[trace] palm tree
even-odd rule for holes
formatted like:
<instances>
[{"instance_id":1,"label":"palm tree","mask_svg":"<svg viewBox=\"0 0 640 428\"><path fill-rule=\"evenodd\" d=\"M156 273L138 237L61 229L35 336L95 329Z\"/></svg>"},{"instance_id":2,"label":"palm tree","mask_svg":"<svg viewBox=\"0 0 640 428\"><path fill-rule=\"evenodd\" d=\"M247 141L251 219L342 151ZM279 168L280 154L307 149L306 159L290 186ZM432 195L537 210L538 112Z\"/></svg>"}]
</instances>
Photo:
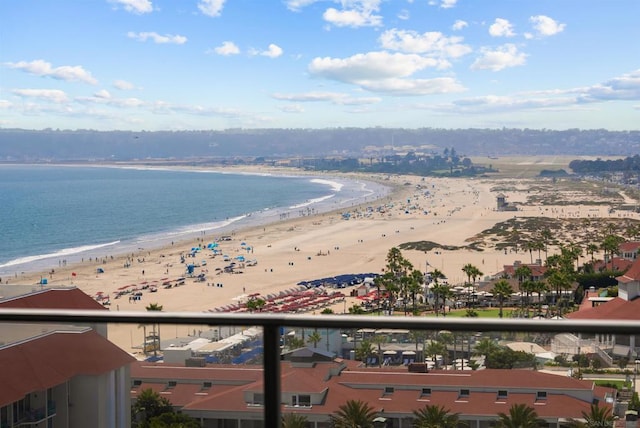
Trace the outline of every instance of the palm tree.
<instances>
[{"instance_id":1,"label":"palm tree","mask_svg":"<svg viewBox=\"0 0 640 428\"><path fill-rule=\"evenodd\" d=\"M609 254L611 261L611 270L613 270L613 259L614 255L619 254L619 248L620 244L625 240L617 235L610 234L606 236L601 244L601 248L604 252L605 258L606 261L606 255Z\"/></svg>"},{"instance_id":2,"label":"palm tree","mask_svg":"<svg viewBox=\"0 0 640 428\"><path fill-rule=\"evenodd\" d=\"M515 275L518 280L518 284L520 295L520 316L521 318L524 311L524 303L525 299L524 298L525 292L524 288L523 283L531 278L532 272L530 267L525 265L520 265L515 270Z\"/></svg>"},{"instance_id":3,"label":"palm tree","mask_svg":"<svg viewBox=\"0 0 640 428\"><path fill-rule=\"evenodd\" d=\"M426 405L424 408L412 411L414 415L413 426L415 428L456 428L458 425L458 413L450 414L450 411L443 406L431 405Z\"/></svg>"},{"instance_id":4,"label":"palm tree","mask_svg":"<svg viewBox=\"0 0 640 428\"><path fill-rule=\"evenodd\" d=\"M379 367L383 366L382 365L382 357L383 355L381 347L382 344L387 342L387 337L383 335L375 335L371 340L372 343L377 345L377 351Z\"/></svg>"},{"instance_id":5,"label":"palm tree","mask_svg":"<svg viewBox=\"0 0 640 428\"><path fill-rule=\"evenodd\" d=\"M261 312L263 307L266 305L266 300L263 299L258 297L254 297L254 298L249 299L246 304L247 309L252 313L255 311L257 311Z\"/></svg>"},{"instance_id":6,"label":"palm tree","mask_svg":"<svg viewBox=\"0 0 640 428\"><path fill-rule=\"evenodd\" d=\"M447 296L452 292L447 284L439 284L439 280L446 278L443 272L437 269L435 269L431 272L431 276L433 281L433 286L432 291L434 295L434 310L436 317L438 314L439 300L442 296L443 306L445 304ZM446 313L443 307L443 314L446 315Z\"/></svg>"},{"instance_id":7,"label":"palm tree","mask_svg":"<svg viewBox=\"0 0 640 428\"><path fill-rule=\"evenodd\" d=\"M154 356L157 356L157 351L160 347L160 325L155 323L153 325L153 348ZM144 308L148 311L163 311L163 306L156 303L152 303ZM145 347L146 345L146 337L145 339Z\"/></svg>"},{"instance_id":8,"label":"palm tree","mask_svg":"<svg viewBox=\"0 0 640 428\"><path fill-rule=\"evenodd\" d=\"M447 348L444 344L437 341L431 340L427 346L425 350L425 355L432 357L432 361L433 361L435 365L435 369L439 369L438 364L437 355L443 355L447 352Z\"/></svg>"},{"instance_id":9,"label":"palm tree","mask_svg":"<svg viewBox=\"0 0 640 428\"><path fill-rule=\"evenodd\" d=\"M587 254L591 255L591 262L593 265L594 261L594 254L599 251L599 248L597 244L591 243L589 244L587 244L586 251Z\"/></svg>"},{"instance_id":10,"label":"palm tree","mask_svg":"<svg viewBox=\"0 0 640 428\"><path fill-rule=\"evenodd\" d=\"M316 330L307 336L307 341L310 343L312 343L314 348L317 348L317 345L322 339L321 335L319 334L317 330Z\"/></svg>"},{"instance_id":11,"label":"palm tree","mask_svg":"<svg viewBox=\"0 0 640 428\"><path fill-rule=\"evenodd\" d=\"M611 408L605 407L600 408L598 404L591 404L590 412L588 413L583 411L582 414L585 423L578 426L582 426L586 428L599 428L614 427L614 417L611 412Z\"/></svg>"},{"instance_id":12,"label":"palm tree","mask_svg":"<svg viewBox=\"0 0 640 428\"><path fill-rule=\"evenodd\" d=\"M536 411L532 408L525 404L513 404L509 410L509 414L502 413L498 413L499 418L497 425L498 427L509 428L533 428L547 425L545 421L539 418Z\"/></svg>"},{"instance_id":13,"label":"palm tree","mask_svg":"<svg viewBox=\"0 0 640 428\"><path fill-rule=\"evenodd\" d=\"M332 427L337 428L372 428L374 424L373 420L375 419L377 412L367 403L360 400L348 400L345 404L341 405L337 411L332 415L330 416Z\"/></svg>"},{"instance_id":14,"label":"palm tree","mask_svg":"<svg viewBox=\"0 0 640 428\"><path fill-rule=\"evenodd\" d=\"M538 313L539 315L542 311L542 297L541 299L542 293L548 292L548 288L545 282L541 281L534 281L532 284L531 292L533 293L537 293L538 295Z\"/></svg>"},{"instance_id":15,"label":"palm tree","mask_svg":"<svg viewBox=\"0 0 640 428\"><path fill-rule=\"evenodd\" d=\"M437 336L437 340L442 344L443 354L443 363L446 369L448 357L448 346L454 343L455 336L451 332L447 331L440 331Z\"/></svg>"},{"instance_id":16,"label":"palm tree","mask_svg":"<svg viewBox=\"0 0 640 428\"><path fill-rule=\"evenodd\" d=\"M364 339L359 346L355 348L356 359L364 362L367 367L369 358L374 354L374 351L372 342L366 339Z\"/></svg>"},{"instance_id":17,"label":"palm tree","mask_svg":"<svg viewBox=\"0 0 640 428\"><path fill-rule=\"evenodd\" d=\"M487 360L489 355L494 352L500 349L500 346L493 341L493 340L488 337L484 337L479 341L477 342L474 348L474 355L481 355L485 357L485 360Z\"/></svg>"},{"instance_id":18,"label":"palm tree","mask_svg":"<svg viewBox=\"0 0 640 428\"><path fill-rule=\"evenodd\" d=\"M417 309L416 306L416 297L423 289L424 276L422 272L418 270L413 270L410 274L410 282L408 286L408 291L412 299L413 311L415 315Z\"/></svg>"},{"instance_id":19,"label":"palm tree","mask_svg":"<svg viewBox=\"0 0 640 428\"><path fill-rule=\"evenodd\" d=\"M513 289L509 283L506 279L501 279L495 283L493 289L490 291L493 295L498 297L499 303L499 317L502 318L503 316L503 310L504 302L505 298L509 297L513 293Z\"/></svg>"},{"instance_id":20,"label":"palm tree","mask_svg":"<svg viewBox=\"0 0 640 428\"><path fill-rule=\"evenodd\" d=\"M468 284L471 284L471 278L474 271L477 267L470 263L468 263L464 265L461 270L467 275L468 280Z\"/></svg>"},{"instance_id":21,"label":"palm tree","mask_svg":"<svg viewBox=\"0 0 640 428\"><path fill-rule=\"evenodd\" d=\"M308 420L306 416L293 413L287 413L282 416L282 428L306 428Z\"/></svg>"},{"instance_id":22,"label":"palm tree","mask_svg":"<svg viewBox=\"0 0 640 428\"><path fill-rule=\"evenodd\" d=\"M157 392L150 389L141 390L131 408L132 426L134 427L143 426L150 419L158 416L164 413L168 413L173 412L173 408L171 402Z\"/></svg>"}]
</instances>

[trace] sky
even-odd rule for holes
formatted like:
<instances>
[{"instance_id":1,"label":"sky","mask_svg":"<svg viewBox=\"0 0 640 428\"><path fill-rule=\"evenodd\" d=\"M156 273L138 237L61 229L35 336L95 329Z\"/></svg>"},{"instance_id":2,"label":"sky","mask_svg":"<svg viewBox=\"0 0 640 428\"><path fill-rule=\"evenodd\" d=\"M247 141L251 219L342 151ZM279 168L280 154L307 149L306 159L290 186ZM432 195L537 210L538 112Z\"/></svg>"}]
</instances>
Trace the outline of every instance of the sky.
<instances>
[{"instance_id":1,"label":"sky","mask_svg":"<svg viewBox=\"0 0 640 428\"><path fill-rule=\"evenodd\" d=\"M398 128L497 128L638 130L640 125L640 0L113 0L0 0L0 128L124 130L138 131L285 128L389 127Z\"/></svg>"}]
</instances>

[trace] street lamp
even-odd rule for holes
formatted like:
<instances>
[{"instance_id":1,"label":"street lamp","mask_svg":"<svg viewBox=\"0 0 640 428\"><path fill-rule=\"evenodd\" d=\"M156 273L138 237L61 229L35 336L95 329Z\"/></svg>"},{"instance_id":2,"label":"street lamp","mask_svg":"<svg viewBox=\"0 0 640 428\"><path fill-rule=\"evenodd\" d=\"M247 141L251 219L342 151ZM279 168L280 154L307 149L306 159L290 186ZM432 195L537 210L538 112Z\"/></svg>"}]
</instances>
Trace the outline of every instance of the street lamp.
<instances>
[{"instance_id":1,"label":"street lamp","mask_svg":"<svg viewBox=\"0 0 640 428\"><path fill-rule=\"evenodd\" d=\"M636 358L634 362L634 370L633 387L633 391L635 394L636 390L636 382L638 370L638 366L640 365L640 359L637 359L637 355Z\"/></svg>"}]
</instances>

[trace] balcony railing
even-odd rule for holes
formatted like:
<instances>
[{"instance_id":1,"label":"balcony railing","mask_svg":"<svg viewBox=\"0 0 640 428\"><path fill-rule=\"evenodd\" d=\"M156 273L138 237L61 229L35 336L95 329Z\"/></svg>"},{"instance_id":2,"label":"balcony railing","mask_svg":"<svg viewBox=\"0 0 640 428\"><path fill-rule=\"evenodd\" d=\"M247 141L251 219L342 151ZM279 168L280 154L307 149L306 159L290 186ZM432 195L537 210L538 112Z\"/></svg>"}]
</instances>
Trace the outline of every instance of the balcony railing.
<instances>
[{"instance_id":1,"label":"balcony railing","mask_svg":"<svg viewBox=\"0 0 640 428\"><path fill-rule=\"evenodd\" d=\"M252 314L173 312L151 312L34 310L2 309L0 313L0 322L84 323L154 324L230 326L259 326L263 328L264 357L264 426L280 426L281 393L280 395L280 332L282 327L350 329L358 328L381 329L428 330L434 331L447 330L453 332L489 332L566 333L640 335L640 322L613 320L604 321L578 320L483 319L473 318L438 318L383 316L327 315L319 316L256 313Z\"/></svg>"}]
</instances>

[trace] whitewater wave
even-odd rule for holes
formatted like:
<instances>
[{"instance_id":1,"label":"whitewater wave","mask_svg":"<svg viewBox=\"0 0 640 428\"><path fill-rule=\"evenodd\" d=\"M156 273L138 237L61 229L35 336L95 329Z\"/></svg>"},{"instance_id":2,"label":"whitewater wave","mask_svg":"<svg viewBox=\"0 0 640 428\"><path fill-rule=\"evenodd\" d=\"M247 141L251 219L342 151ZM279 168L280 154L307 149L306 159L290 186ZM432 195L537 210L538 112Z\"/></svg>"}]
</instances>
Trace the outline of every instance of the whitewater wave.
<instances>
[{"instance_id":1,"label":"whitewater wave","mask_svg":"<svg viewBox=\"0 0 640 428\"><path fill-rule=\"evenodd\" d=\"M100 244L75 247L62 249L52 253L29 256L15 259L0 265L0 269L2 268L24 264L30 263L51 258L58 258L65 257L80 253L117 245L121 242L119 240L111 242Z\"/></svg>"},{"instance_id":2,"label":"whitewater wave","mask_svg":"<svg viewBox=\"0 0 640 428\"><path fill-rule=\"evenodd\" d=\"M322 197L311 199L299 204L295 205L289 207L289 209L297 209L306 207L310 205L322 202L331 198L335 197L335 194L330 194L332 195L327 195Z\"/></svg>"},{"instance_id":3,"label":"whitewater wave","mask_svg":"<svg viewBox=\"0 0 640 428\"><path fill-rule=\"evenodd\" d=\"M317 178L315 178L310 180L310 182L328 185L330 186L332 191L336 192L340 192L344 186L344 184L334 181L323 179Z\"/></svg>"}]
</instances>

